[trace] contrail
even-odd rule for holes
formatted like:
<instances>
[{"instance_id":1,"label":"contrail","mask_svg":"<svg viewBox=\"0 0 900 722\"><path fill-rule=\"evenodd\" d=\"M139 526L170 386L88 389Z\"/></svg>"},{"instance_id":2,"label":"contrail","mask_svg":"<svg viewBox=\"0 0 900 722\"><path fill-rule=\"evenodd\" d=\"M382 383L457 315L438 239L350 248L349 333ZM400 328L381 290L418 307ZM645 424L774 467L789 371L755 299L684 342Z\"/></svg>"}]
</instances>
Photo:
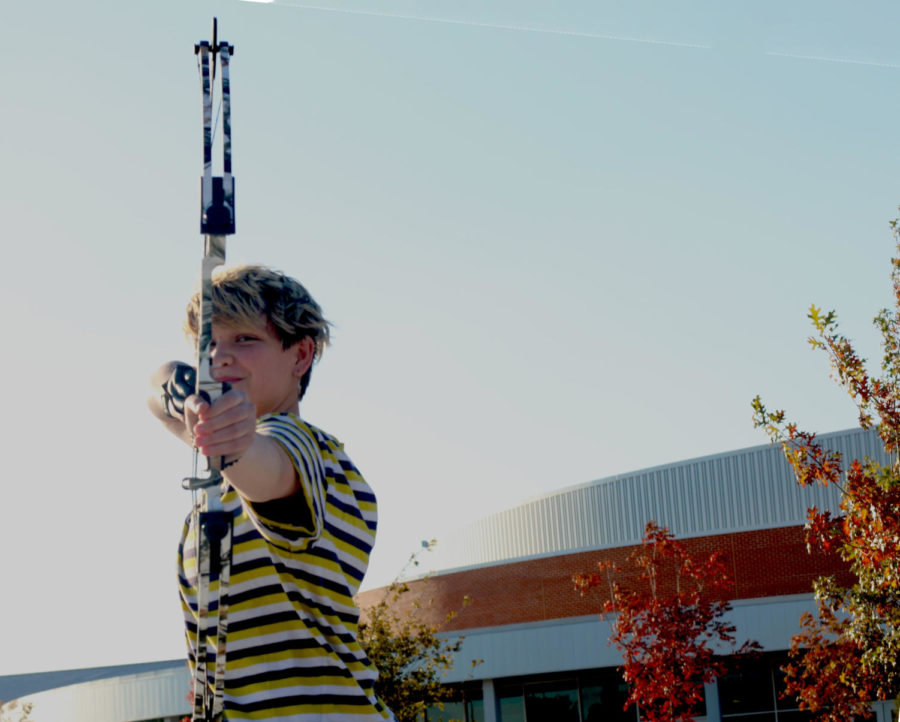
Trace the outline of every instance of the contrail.
<instances>
[{"instance_id":1,"label":"contrail","mask_svg":"<svg viewBox=\"0 0 900 722\"><path fill-rule=\"evenodd\" d=\"M582 31L509 24L424 16L314 5L286 0L242 0L240 1L276 5L308 10L398 19L410 21L435 23L565 36L685 48L710 50L716 47L711 45L597 33ZM822 56L816 56L773 51L763 52L769 56L834 63L851 64L896 69L900 69L900 64Z\"/></svg>"},{"instance_id":2,"label":"contrail","mask_svg":"<svg viewBox=\"0 0 900 722\"><path fill-rule=\"evenodd\" d=\"M282 5L294 8L318 11L371 16L405 20L496 29L608 40L698 49L711 49L711 46L705 45L653 39L594 33L580 31L505 24L412 15L330 7L290 2L277 2L273 0L241 0L245 2L252 2Z\"/></svg>"},{"instance_id":3,"label":"contrail","mask_svg":"<svg viewBox=\"0 0 900 722\"><path fill-rule=\"evenodd\" d=\"M809 60L826 62L852 64L896 69L900 68L900 64L896 64L873 61L856 60L847 58L835 58L823 56L816 56L786 53L770 51L765 53L765 55L805 60Z\"/></svg>"}]
</instances>

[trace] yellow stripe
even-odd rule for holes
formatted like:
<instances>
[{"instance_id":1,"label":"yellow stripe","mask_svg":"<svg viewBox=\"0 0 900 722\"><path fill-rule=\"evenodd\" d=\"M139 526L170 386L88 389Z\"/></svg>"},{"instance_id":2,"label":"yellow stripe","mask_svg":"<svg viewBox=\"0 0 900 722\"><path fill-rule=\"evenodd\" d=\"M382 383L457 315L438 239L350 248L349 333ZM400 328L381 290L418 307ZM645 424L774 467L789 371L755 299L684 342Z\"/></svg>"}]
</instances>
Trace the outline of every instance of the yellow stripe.
<instances>
[{"instance_id":1,"label":"yellow stripe","mask_svg":"<svg viewBox=\"0 0 900 722\"><path fill-rule=\"evenodd\" d=\"M260 674L288 668L290 677L235 688L225 687L234 700L268 699L270 704L279 704L279 697L317 695L326 686L346 702L360 700L371 694L376 671L357 641L341 641L358 633L354 621L343 621L335 610L355 611L356 580L343 573L342 565L350 564L362 569L368 564L368 553L355 544L365 547L374 542L374 533L365 520L376 516L376 503L358 497L372 493L360 473L340 467L345 457L342 446L335 439L296 419L280 418L272 423L279 428L273 437L310 462L313 476L331 489L304 489L307 499L322 498L325 506L321 511L328 520L315 546L334 557L312 555L302 539L292 550L285 549L299 532L297 528L254 518L232 488L223 497L224 508L235 511L235 531L241 530L243 539L234 545L231 587L256 590L238 603L230 602L229 650L240 644L242 657L226 656L229 677ZM275 707L245 714L229 709L228 720L268 720L326 716L330 720L357 718L383 719L384 715L368 704L335 704L326 708L313 702ZM265 624L256 615L291 611L287 622ZM290 646L291 640L325 640L309 649L280 649L280 645ZM196 559L181 559L183 576L197 578ZM300 580L299 574L330 579L338 584L333 588ZM328 525L337 521L347 532L350 542L328 534ZM196 588L183 586L182 601L187 617L195 617L183 598L196 595ZM333 665L349 672L350 676L308 668ZM328 503L328 493L340 495L348 510ZM251 618L249 627L236 630L234 617ZM211 596L215 600L219 583L212 583ZM260 596L261 588L271 585L272 591ZM276 569L275 562L284 566L281 572ZM185 546L193 544L192 533ZM235 570L246 564L252 568Z\"/></svg>"},{"instance_id":2,"label":"yellow stripe","mask_svg":"<svg viewBox=\"0 0 900 722\"><path fill-rule=\"evenodd\" d=\"M228 710L228 720L265 720L280 719L293 715L314 715L314 719L321 719L322 709L319 705L309 704L302 705L292 705L288 707L275 707L271 709L257 712L239 712ZM382 719L378 712L363 705L342 704L328 705L328 716L341 714L361 716L369 712L373 719Z\"/></svg>"}]
</instances>

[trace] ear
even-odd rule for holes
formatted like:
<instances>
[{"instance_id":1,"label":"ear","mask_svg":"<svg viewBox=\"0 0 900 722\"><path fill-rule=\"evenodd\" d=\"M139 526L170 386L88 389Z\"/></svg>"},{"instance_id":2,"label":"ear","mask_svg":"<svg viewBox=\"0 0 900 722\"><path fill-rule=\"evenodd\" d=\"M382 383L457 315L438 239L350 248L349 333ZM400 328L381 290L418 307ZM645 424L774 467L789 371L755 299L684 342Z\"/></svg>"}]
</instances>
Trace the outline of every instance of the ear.
<instances>
[{"instance_id":1,"label":"ear","mask_svg":"<svg viewBox=\"0 0 900 722\"><path fill-rule=\"evenodd\" d=\"M296 342L288 349L293 358L293 373L298 380L308 371L314 361L316 348L314 340L310 337L306 337Z\"/></svg>"}]
</instances>

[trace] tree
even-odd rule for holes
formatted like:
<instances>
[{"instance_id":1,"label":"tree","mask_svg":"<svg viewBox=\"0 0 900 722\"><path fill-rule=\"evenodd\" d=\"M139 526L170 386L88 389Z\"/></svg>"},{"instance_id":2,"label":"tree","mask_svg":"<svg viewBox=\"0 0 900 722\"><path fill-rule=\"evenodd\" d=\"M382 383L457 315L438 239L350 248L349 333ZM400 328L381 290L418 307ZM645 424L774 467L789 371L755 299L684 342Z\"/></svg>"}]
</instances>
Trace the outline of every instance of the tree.
<instances>
[{"instance_id":1,"label":"tree","mask_svg":"<svg viewBox=\"0 0 900 722\"><path fill-rule=\"evenodd\" d=\"M853 583L846 586L833 576L820 578L814 585L817 614L803 614L800 633L793 637L789 664L784 667L787 677L786 693L798 695L801 707L828 721L871 718L870 701L891 699L900 688L900 454L900 258L892 259L892 275L895 308L882 310L873 320L882 337L881 377L872 376L848 339L840 334L835 311L824 313L813 304L808 315L816 332L808 342L830 358L834 379L845 388L857 406L860 428L875 429L892 464L882 465L868 458L846 461L840 453L823 447L814 433L799 430L795 423L787 423L784 411L768 412L758 395L752 402L754 425L765 430L773 442L780 443L800 485L833 485L840 490L839 513L809 509L806 527L807 547L838 553L850 570ZM891 223L900 257L900 225Z\"/></svg>"},{"instance_id":2,"label":"tree","mask_svg":"<svg viewBox=\"0 0 900 722\"><path fill-rule=\"evenodd\" d=\"M413 593L407 583L396 580L386 589L385 595L379 602L365 610L359 626L359 642L380 673L375 691L400 722L416 722L428 708L455 699L456 690L441 683L444 674L453 669L453 655L461 649L464 637L448 638L439 635L441 627L455 617L457 612L451 611L440 624L430 624L420 620L418 613L430 602L423 602L421 595L414 598L408 597ZM463 607L471 601L466 596L462 601ZM415 554L409 562L418 565Z\"/></svg>"},{"instance_id":3,"label":"tree","mask_svg":"<svg viewBox=\"0 0 900 722\"><path fill-rule=\"evenodd\" d=\"M723 652L749 653L759 648L755 642L746 642L736 651L735 627L722 619L731 607L724 597L733 585L723 555L717 552L698 559L690 555L683 544L677 541L669 530L651 521L646 526L642 544L627 558L632 570L630 585L614 579L624 571L608 560L599 562L600 574L574 575L573 580L583 595L595 587L605 587L610 596L604 603L604 614L615 614L610 640L624 655L623 678L631 686L625 709L635 704L639 706L642 720L649 722L688 722L703 699L703 684L712 681L726 671Z\"/></svg>"},{"instance_id":4,"label":"tree","mask_svg":"<svg viewBox=\"0 0 900 722\"><path fill-rule=\"evenodd\" d=\"M25 703L20 703L17 699L7 703L0 702L0 722L32 722L29 716L33 709L34 703L29 702Z\"/></svg>"}]
</instances>

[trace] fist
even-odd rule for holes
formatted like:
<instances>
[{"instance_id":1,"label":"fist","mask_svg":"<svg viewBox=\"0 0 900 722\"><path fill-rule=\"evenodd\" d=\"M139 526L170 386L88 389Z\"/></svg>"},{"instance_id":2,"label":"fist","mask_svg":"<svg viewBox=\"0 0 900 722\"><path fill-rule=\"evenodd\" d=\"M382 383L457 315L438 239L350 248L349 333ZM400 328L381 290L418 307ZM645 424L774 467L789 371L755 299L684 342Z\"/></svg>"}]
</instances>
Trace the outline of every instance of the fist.
<instances>
[{"instance_id":1,"label":"fist","mask_svg":"<svg viewBox=\"0 0 900 722\"><path fill-rule=\"evenodd\" d=\"M257 412L256 408L244 391L232 389L225 393L211 404L196 395L189 396L184 403L186 425L192 436L195 446L205 457L239 457L247 451L255 439Z\"/></svg>"}]
</instances>

